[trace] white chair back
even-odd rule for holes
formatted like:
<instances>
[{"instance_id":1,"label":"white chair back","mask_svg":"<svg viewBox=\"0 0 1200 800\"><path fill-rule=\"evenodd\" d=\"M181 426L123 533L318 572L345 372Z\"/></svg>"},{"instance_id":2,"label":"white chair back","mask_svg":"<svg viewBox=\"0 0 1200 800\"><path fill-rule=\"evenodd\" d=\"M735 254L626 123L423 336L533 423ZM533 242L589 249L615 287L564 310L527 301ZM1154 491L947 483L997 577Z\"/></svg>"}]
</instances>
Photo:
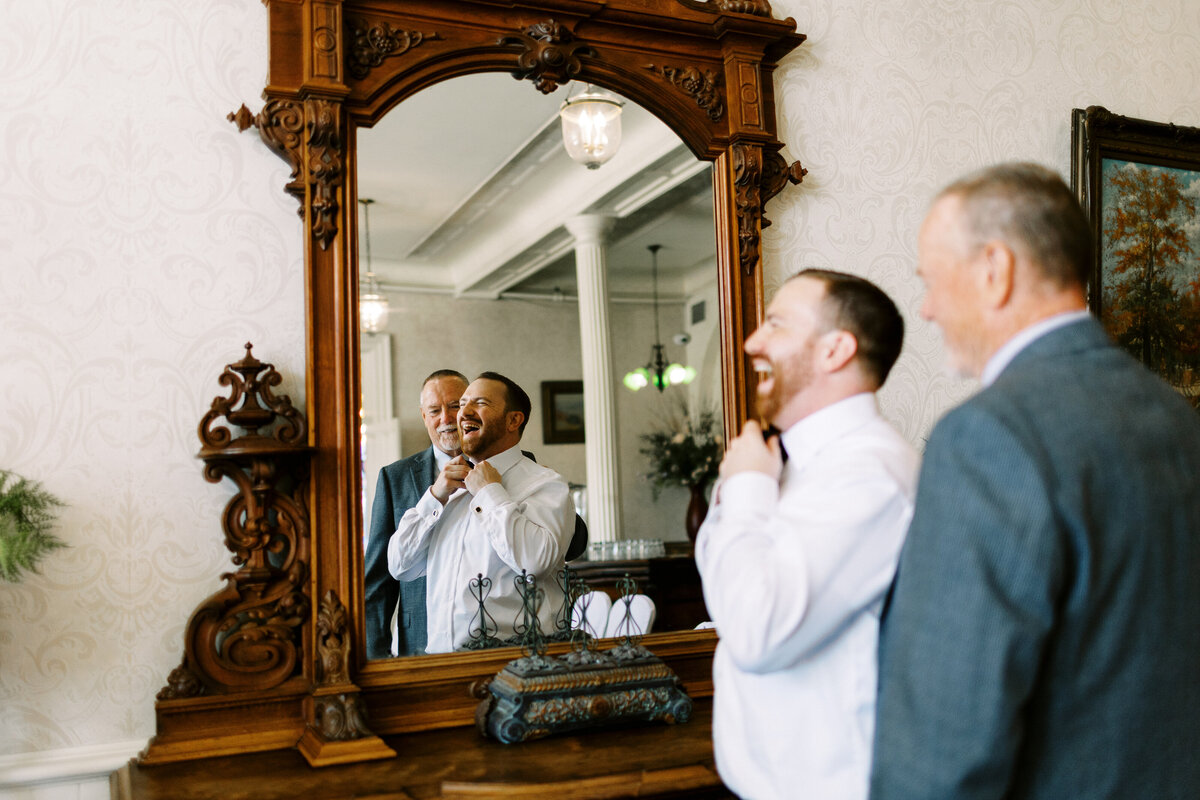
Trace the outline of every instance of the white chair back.
<instances>
[{"instance_id":1,"label":"white chair back","mask_svg":"<svg viewBox=\"0 0 1200 800\"><path fill-rule=\"evenodd\" d=\"M595 638L602 638L605 633L612 603L610 598L605 592L593 590L577 598L572 608L571 627L575 630L581 630Z\"/></svg>"},{"instance_id":2,"label":"white chair back","mask_svg":"<svg viewBox=\"0 0 1200 800\"><path fill-rule=\"evenodd\" d=\"M628 605L625 599L619 599L613 602L608 618L605 637L641 636L650 633L656 616L656 608L652 599L643 594L636 594L628 598Z\"/></svg>"}]
</instances>

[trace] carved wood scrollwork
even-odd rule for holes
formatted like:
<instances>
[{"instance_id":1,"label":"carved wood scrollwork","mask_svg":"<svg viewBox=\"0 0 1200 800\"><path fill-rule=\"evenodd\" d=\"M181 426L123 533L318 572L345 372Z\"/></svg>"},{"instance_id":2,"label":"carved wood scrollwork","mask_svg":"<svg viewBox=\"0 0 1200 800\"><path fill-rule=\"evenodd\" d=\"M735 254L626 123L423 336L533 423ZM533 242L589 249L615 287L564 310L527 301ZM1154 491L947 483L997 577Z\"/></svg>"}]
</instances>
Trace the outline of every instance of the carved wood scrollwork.
<instances>
[{"instance_id":1,"label":"carved wood scrollwork","mask_svg":"<svg viewBox=\"0 0 1200 800\"><path fill-rule=\"evenodd\" d=\"M329 590L322 599L319 607L317 621L317 645L318 657L316 677L319 684L336 684L349 683L349 640L347 634L346 609L333 591Z\"/></svg>"},{"instance_id":2,"label":"carved wood scrollwork","mask_svg":"<svg viewBox=\"0 0 1200 800\"><path fill-rule=\"evenodd\" d=\"M292 167L291 177L285 188L300 204L300 214L303 218L306 185L311 188L309 206L312 216L311 231L320 247L325 250L337 232L338 192L344 182L344 149L340 103L322 99L309 99L302 102L285 99L273 99L268 101L256 116L243 105L226 116L241 132L250 127L256 128L262 140ZM303 157L307 144L307 164Z\"/></svg>"},{"instance_id":3,"label":"carved wood scrollwork","mask_svg":"<svg viewBox=\"0 0 1200 800\"><path fill-rule=\"evenodd\" d=\"M331 588L323 597L319 605L316 624L316 685L311 696L308 724L297 746L312 766L323 766L350 761L395 757L395 752L374 735L367 725L367 711L359 689L350 679L351 636L346 607Z\"/></svg>"},{"instance_id":4,"label":"carved wood scrollwork","mask_svg":"<svg viewBox=\"0 0 1200 800\"><path fill-rule=\"evenodd\" d=\"M771 18L772 14L771 6L768 0L678 0L681 4L697 9L746 14L761 17Z\"/></svg>"},{"instance_id":5,"label":"carved wood scrollwork","mask_svg":"<svg viewBox=\"0 0 1200 800\"><path fill-rule=\"evenodd\" d=\"M427 34L415 31L394 29L387 23L359 19L350 21L349 32L349 44L347 56L348 70L353 77L361 80L369 74L370 70L381 65L386 58L399 56L427 41L442 40L441 34L435 32Z\"/></svg>"},{"instance_id":6,"label":"carved wood scrollwork","mask_svg":"<svg viewBox=\"0 0 1200 800\"><path fill-rule=\"evenodd\" d=\"M764 214L765 204L782 190L787 183L800 184L808 171L797 161L790 164L776 151L766 151L756 146L736 144L731 147L733 168L739 244L739 261L744 275L751 275L757 265L761 230L773 224Z\"/></svg>"},{"instance_id":7,"label":"carved wood scrollwork","mask_svg":"<svg viewBox=\"0 0 1200 800\"><path fill-rule=\"evenodd\" d=\"M235 124L241 133L252 126L257 130L262 141L274 152L289 164L291 171L290 180L284 189L300 203L300 213L303 217L304 185L300 178L301 164L301 146L304 127L304 110L301 103L290 100L273 99L268 101L256 116L243 104L238 110L227 115L227 119Z\"/></svg>"},{"instance_id":8,"label":"carved wood scrollwork","mask_svg":"<svg viewBox=\"0 0 1200 800\"><path fill-rule=\"evenodd\" d=\"M725 106L720 89L723 85L723 76L711 70L701 71L693 66L682 67L662 66L647 64L645 68L664 78L674 86L693 98L699 107L705 110L712 121L717 122L724 116Z\"/></svg>"},{"instance_id":9,"label":"carved wood scrollwork","mask_svg":"<svg viewBox=\"0 0 1200 800\"><path fill-rule=\"evenodd\" d=\"M343 182L344 160L344 146L341 128L341 104L333 101L318 99L305 101L308 135L308 170L311 187L310 202L312 217L312 234L321 248L325 250L337 232L338 192Z\"/></svg>"},{"instance_id":10,"label":"carved wood scrollwork","mask_svg":"<svg viewBox=\"0 0 1200 800\"><path fill-rule=\"evenodd\" d=\"M321 600L317 618L317 653L316 678L320 686L346 688L350 683L349 665L350 653L346 608L331 589ZM314 704L313 725L327 741L346 741L372 735L366 723L366 715L359 692L355 689L349 692L342 692L317 697Z\"/></svg>"},{"instance_id":11,"label":"carved wood scrollwork","mask_svg":"<svg viewBox=\"0 0 1200 800\"><path fill-rule=\"evenodd\" d=\"M761 200L763 206L781 191L789 183L797 186L809 172L797 161L788 166L785 158L777 152L769 152L764 155L762 181L762 190L763 194ZM771 221L764 216L761 227L765 228L770 226Z\"/></svg>"},{"instance_id":12,"label":"carved wood scrollwork","mask_svg":"<svg viewBox=\"0 0 1200 800\"><path fill-rule=\"evenodd\" d=\"M524 47L524 52L518 57L518 68L511 73L515 78L532 80L538 90L547 95L579 73L581 66L580 57L596 57L596 51L584 42L576 38L572 31L552 19L531 26L521 33L502 36L497 43L502 46L516 45Z\"/></svg>"},{"instance_id":13,"label":"carved wood scrollwork","mask_svg":"<svg viewBox=\"0 0 1200 800\"><path fill-rule=\"evenodd\" d=\"M762 201L761 182L762 172L761 149L756 146L736 144L731 147L733 168L739 249L739 262L744 275L751 276L758 262L758 252L762 211Z\"/></svg>"},{"instance_id":14,"label":"carved wood scrollwork","mask_svg":"<svg viewBox=\"0 0 1200 800\"><path fill-rule=\"evenodd\" d=\"M714 4L722 11L747 14L764 17L771 17L772 11L768 0L715 0Z\"/></svg>"},{"instance_id":15,"label":"carved wood scrollwork","mask_svg":"<svg viewBox=\"0 0 1200 800\"><path fill-rule=\"evenodd\" d=\"M239 493L229 500L222 518L226 543L239 570L222 576L227 586L199 605L188 624L183 663L172 672L158 700L274 688L300 671L301 630L308 614L309 517L305 502L307 471L306 422L287 396L275 396L271 390L283 380L273 366L254 359L251 344L247 344L245 358L226 367L218 382L230 388L230 396L216 398L198 426L205 478L214 483L226 477L236 483ZM230 427L216 424L221 419L245 431L235 436Z\"/></svg>"}]
</instances>

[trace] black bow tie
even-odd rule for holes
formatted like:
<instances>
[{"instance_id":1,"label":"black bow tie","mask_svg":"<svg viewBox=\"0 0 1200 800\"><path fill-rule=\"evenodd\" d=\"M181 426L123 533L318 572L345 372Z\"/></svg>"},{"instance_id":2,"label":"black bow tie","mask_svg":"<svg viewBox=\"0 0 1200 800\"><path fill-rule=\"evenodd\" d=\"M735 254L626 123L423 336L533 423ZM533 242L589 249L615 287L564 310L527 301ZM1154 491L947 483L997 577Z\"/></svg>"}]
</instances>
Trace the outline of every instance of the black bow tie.
<instances>
[{"instance_id":1,"label":"black bow tie","mask_svg":"<svg viewBox=\"0 0 1200 800\"><path fill-rule=\"evenodd\" d=\"M782 439L782 433L773 425L769 425L764 432L764 441L769 441L773 436L777 439L779 446L783 463L787 463L789 456Z\"/></svg>"}]
</instances>

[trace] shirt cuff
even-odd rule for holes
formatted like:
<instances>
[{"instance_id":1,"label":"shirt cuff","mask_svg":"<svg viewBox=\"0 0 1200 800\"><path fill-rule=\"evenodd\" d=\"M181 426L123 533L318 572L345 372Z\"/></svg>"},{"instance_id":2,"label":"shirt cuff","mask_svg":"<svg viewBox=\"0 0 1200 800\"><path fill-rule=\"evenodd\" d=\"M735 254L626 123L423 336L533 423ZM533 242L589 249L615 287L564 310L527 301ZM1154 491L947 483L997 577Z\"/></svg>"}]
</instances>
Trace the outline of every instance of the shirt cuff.
<instances>
[{"instance_id":1,"label":"shirt cuff","mask_svg":"<svg viewBox=\"0 0 1200 800\"><path fill-rule=\"evenodd\" d=\"M443 510L443 506L436 497L433 496L431 489L427 489L418 501L415 507L420 517L435 519L440 517Z\"/></svg>"},{"instance_id":2,"label":"shirt cuff","mask_svg":"<svg viewBox=\"0 0 1200 800\"><path fill-rule=\"evenodd\" d=\"M767 517L778 502L779 492L779 483L765 473L749 471L727 477L721 483L719 501L723 514L760 516Z\"/></svg>"},{"instance_id":3,"label":"shirt cuff","mask_svg":"<svg viewBox=\"0 0 1200 800\"><path fill-rule=\"evenodd\" d=\"M489 511L503 503L509 499L508 493L501 483L492 483L483 487L471 500L472 511L479 513Z\"/></svg>"}]
</instances>

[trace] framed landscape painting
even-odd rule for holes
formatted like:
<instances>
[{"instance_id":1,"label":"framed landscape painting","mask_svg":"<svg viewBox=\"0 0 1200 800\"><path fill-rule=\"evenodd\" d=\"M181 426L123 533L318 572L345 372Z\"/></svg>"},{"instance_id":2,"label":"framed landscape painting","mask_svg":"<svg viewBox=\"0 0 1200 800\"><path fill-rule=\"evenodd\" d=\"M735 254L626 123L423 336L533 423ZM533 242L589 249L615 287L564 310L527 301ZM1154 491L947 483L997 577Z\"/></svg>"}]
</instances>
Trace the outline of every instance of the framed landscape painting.
<instances>
[{"instance_id":1,"label":"framed landscape painting","mask_svg":"<svg viewBox=\"0 0 1200 800\"><path fill-rule=\"evenodd\" d=\"M1119 116L1097 106L1072 111L1072 186L1091 220L1096 243L1095 261L1089 286L1089 305L1111 337L1133 356L1154 370L1200 410L1200 129Z\"/></svg>"}]
</instances>

